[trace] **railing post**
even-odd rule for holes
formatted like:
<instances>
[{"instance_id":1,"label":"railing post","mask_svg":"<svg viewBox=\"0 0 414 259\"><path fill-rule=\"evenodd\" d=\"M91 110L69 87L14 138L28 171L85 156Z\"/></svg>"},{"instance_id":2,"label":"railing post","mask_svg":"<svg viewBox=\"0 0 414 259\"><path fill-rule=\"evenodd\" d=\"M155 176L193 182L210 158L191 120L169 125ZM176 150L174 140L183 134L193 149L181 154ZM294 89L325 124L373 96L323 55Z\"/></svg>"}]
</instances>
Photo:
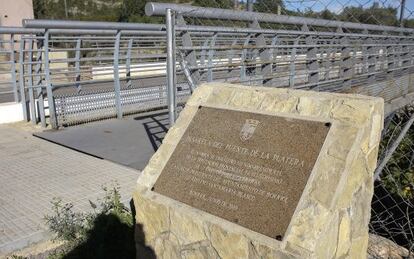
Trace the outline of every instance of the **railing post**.
<instances>
[{"instance_id":1,"label":"railing post","mask_svg":"<svg viewBox=\"0 0 414 259\"><path fill-rule=\"evenodd\" d=\"M320 54L322 55L323 79L324 81L329 80L330 76L331 69L334 65L334 62L331 60L335 60L336 49L333 47L329 47L322 53ZM337 39L334 37L330 39L327 39L327 44L332 45L336 43ZM327 56L323 57L324 53ZM322 73L321 76L322 78Z\"/></svg>"},{"instance_id":2,"label":"railing post","mask_svg":"<svg viewBox=\"0 0 414 259\"><path fill-rule=\"evenodd\" d=\"M315 46L317 42L312 35L307 35L305 39L306 44L311 46L307 48L306 57L307 61L306 61L308 73L308 84L312 85L311 88L317 87L319 83L319 61L317 57L317 47ZM308 32L310 30L309 29L306 24L302 27L302 31Z\"/></svg>"},{"instance_id":3,"label":"railing post","mask_svg":"<svg viewBox=\"0 0 414 259\"><path fill-rule=\"evenodd\" d=\"M176 117L176 87L175 83L176 71L175 39L175 15L172 9L166 9L166 15L167 49L167 91L168 105L169 125L171 126L175 123Z\"/></svg>"},{"instance_id":4,"label":"railing post","mask_svg":"<svg viewBox=\"0 0 414 259\"><path fill-rule=\"evenodd\" d=\"M16 69L15 50L14 38L14 34L10 34L10 53L11 75L11 79L13 86L13 93L15 102L18 102L19 100L17 84Z\"/></svg>"},{"instance_id":5,"label":"railing post","mask_svg":"<svg viewBox=\"0 0 414 259\"><path fill-rule=\"evenodd\" d=\"M115 98L115 102L117 117L119 119L121 119L123 115L122 111L121 98L120 92L121 90L120 82L119 67L119 54L121 35L121 31L117 31L114 49L114 56L113 54L114 62L114 84Z\"/></svg>"},{"instance_id":6,"label":"railing post","mask_svg":"<svg viewBox=\"0 0 414 259\"><path fill-rule=\"evenodd\" d=\"M367 39L367 43L371 46L368 46L367 50L368 60L367 58L368 65L367 72L369 73L368 78L368 84L373 84L375 81L375 74L377 62L377 57L378 51L376 46L372 46L377 44L373 41L371 37L370 39Z\"/></svg>"},{"instance_id":7,"label":"railing post","mask_svg":"<svg viewBox=\"0 0 414 259\"><path fill-rule=\"evenodd\" d=\"M127 81L126 86L128 88L130 88L132 84L131 73L131 62L132 48L134 40L133 38L130 38L128 42L127 52L126 63L126 77Z\"/></svg>"},{"instance_id":8,"label":"railing post","mask_svg":"<svg viewBox=\"0 0 414 259\"><path fill-rule=\"evenodd\" d=\"M217 37L217 33L216 33L212 36L210 44L210 48L208 52L208 63L207 78L207 82L209 82L213 81L213 60L215 52L215 50L214 48Z\"/></svg>"},{"instance_id":9,"label":"railing post","mask_svg":"<svg viewBox=\"0 0 414 259\"><path fill-rule=\"evenodd\" d=\"M229 64L228 73L228 77L231 77L233 72L235 68L233 64L233 59L236 55L235 54L236 46L238 42L238 40L237 38L232 41L232 42L230 50L229 49L227 56L228 54L228 66Z\"/></svg>"},{"instance_id":10,"label":"railing post","mask_svg":"<svg viewBox=\"0 0 414 259\"><path fill-rule=\"evenodd\" d=\"M80 63L80 61L81 45L82 41L79 37L76 42L75 62L76 77L75 79L76 83L77 81L76 86L79 92L81 89L81 84L78 82L81 81Z\"/></svg>"},{"instance_id":11,"label":"railing post","mask_svg":"<svg viewBox=\"0 0 414 259\"><path fill-rule=\"evenodd\" d=\"M57 129L58 128L58 124L55 107L54 100L53 92L50 74L50 70L49 49L49 39L50 35L48 30L46 30L44 36L44 43L43 48L44 46L45 66L45 73L46 89L48 102L49 110L49 117L50 123L53 129Z\"/></svg>"},{"instance_id":12,"label":"railing post","mask_svg":"<svg viewBox=\"0 0 414 259\"><path fill-rule=\"evenodd\" d=\"M29 119L28 114L28 110L26 98L25 88L24 69L24 51L25 41L22 37L20 40L19 55L19 79L21 106L22 104L23 115L24 121L28 121Z\"/></svg>"},{"instance_id":13,"label":"railing post","mask_svg":"<svg viewBox=\"0 0 414 259\"><path fill-rule=\"evenodd\" d=\"M275 86L274 73L275 67L274 63L276 63L276 59L277 55L275 55L276 49L275 47L278 42L278 37L276 34L272 39L270 47L261 53L261 60L262 60L269 63L265 64L262 64L262 72L264 79L264 85L269 86Z\"/></svg>"},{"instance_id":14,"label":"railing post","mask_svg":"<svg viewBox=\"0 0 414 259\"><path fill-rule=\"evenodd\" d=\"M28 91L29 99L30 117L31 122L32 120L32 124L37 124L36 111L35 100L34 96L33 81L32 74L33 64L32 66L33 58L33 39L29 39L28 48L28 81Z\"/></svg>"},{"instance_id":15,"label":"railing post","mask_svg":"<svg viewBox=\"0 0 414 259\"><path fill-rule=\"evenodd\" d=\"M387 78L392 80L394 77L394 68L396 67L395 60L395 54L396 56L394 43L391 38L387 40L388 45L386 48L387 69Z\"/></svg>"},{"instance_id":16,"label":"railing post","mask_svg":"<svg viewBox=\"0 0 414 259\"><path fill-rule=\"evenodd\" d=\"M294 46L291 51L289 67L289 87L292 88L294 87L295 83L295 69L296 71L295 62L297 50L297 47L295 46L299 45L299 41L301 37L302 36L298 36L294 41Z\"/></svg>"},{"instance_id":17,"label":"railing post","mask_svg":"<svg viewBox=\"0 0 414 259\"><path fill-rule=\"evenodd\" d=\"M344 89L347 89L351 87L352 79L354 69L352 60L351 59L351 50L349 46L350 42L348 37L346 36L344 36L340 37L341 52L341 56L339 66L339 77L344 78L343 81L343 85ZM342 28L338 28L338 32L343 32ZM362 54L366 55L366 52Z\"/></svg>"},{"instance_id":18,"label":"railing post","mask_svg":"<svg viewBox=\"0 0 414 259\"><path fill-rule=\"evenodd\" d=\"M42 66L44 54L43 49L44 51L44 36L42 37L37 36L36 43L37 50L36 63L35 69L36 79L37 77L36 83L32 85L32 86L36 85L36 97L38 100L38 109L41 125L44 129L46 126L46 122L44 104L44 97L43 90L42 86L44 82L43 77L41 74L42 72Z\"/></svg>"},{"instance_id":19,"label":"railing post","mask_svg":"<svg viewBox=\"0 0 414 259\"><path fill-rule=\"evenodd\" d=\"M243 42L243 47L241 57L241 61L240 59L241 64L240 73L240 77L241 81L243 81L247 79L247 73L248 67L246 63L248 59L248 50L247 48L251 39L252 35L253 34L249 34L245 39L244 44Z\"/></svg>"}]
</instances>

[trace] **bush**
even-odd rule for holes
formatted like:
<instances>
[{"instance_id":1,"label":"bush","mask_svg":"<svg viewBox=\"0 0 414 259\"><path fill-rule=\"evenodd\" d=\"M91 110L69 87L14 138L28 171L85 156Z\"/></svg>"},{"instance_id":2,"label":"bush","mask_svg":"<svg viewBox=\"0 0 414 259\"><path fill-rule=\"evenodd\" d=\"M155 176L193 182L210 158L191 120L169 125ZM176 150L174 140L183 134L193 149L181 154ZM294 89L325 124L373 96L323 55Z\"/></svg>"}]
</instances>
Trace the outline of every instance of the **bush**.
<instances>
[{"instance_id":1,"label":"bush","mask_svg":"<svg viewBox=\"0 0 414 259\"><path fill-rule=\"evenodd\" d=\"M59 240L65 241L65 245L59 249L51 253L47 258L135 258L134 229L134 223L133 216L130 210L122 204L118 185L111 188L103 187L105 194L102 200L98 200L96 203L89 201L93 211L88 213L82 212L74 212L74 208L72 203L63 203L61 199L56 198L52 200L53 214L45 216L46 223L50 230L55 234L55 238Z\"/></svg>"}]
</instances>

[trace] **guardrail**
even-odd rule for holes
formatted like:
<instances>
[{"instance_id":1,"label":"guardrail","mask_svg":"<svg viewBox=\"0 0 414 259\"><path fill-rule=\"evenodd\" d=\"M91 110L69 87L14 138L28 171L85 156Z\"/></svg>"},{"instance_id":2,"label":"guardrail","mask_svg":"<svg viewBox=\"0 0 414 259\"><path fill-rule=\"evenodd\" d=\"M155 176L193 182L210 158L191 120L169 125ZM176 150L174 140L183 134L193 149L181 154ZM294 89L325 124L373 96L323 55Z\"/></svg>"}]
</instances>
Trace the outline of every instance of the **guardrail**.
<instances>
[{"instance_id":1,"label":"guardrail","mask_svg":"<svg viewBox=\"0 0 414 259\"><path fill-rule=\"evenodd\" d=\"M2 88L17 101L22 101L25 118L36 123L40 121L44 127L49 123L53 128L117 116L121 118L126 114L169 106L171 123L175 120L178 102L184 102L193 89L202 82L223 81L252 85L361 93L383 97L388 103L413 93L414 45L413 30L402 28L313 19L210 8L203 8L175 4L147 3L146 10L148 15L166 15L166 24L141 24L38 20L23 20L24 28L0 27L0 35L7 35L2 40L0 56L8 57L0 61L3 69L0 73L6 74L8 78L0 77L0 97ZM249 23L244 27L227 27L192 25L187 18L241 20ZM295 25L281 30L280 24Z\"/></svg>"},{"instance_id":2,"label":"guardrail","mask_svg":"<svg viewBox=\"0 0 414 259\"><path fill-rule=\"evenodd\" d=\"M0 34L8 35L21 34L14 42L18 47L12 51L16 56L10 59L17 69L7 69L6 74L16 74L16 79L9 82L13 84L10 88L18 95L16 101L22 101L25 119L32 120L35 124L39 121L45 126L50 123L53 128L116 116L120 118L126 114L166 106L165 91L165 59L166 55L165 26L156 24L124 24L120 23L32 20L23 20L24 26L34 28L13 28L1 27ZM179 100L185 98L185 84L179 94Z\"/></svg>"},{"instance_id":3,"label":"guardrail","mask_svg":"<svg viewBox=\"0 0 414 259\"><path fill-rule=\"evenodd\" d=\"M224 81L252 85L262 85L272 87L285 87L326 91L354 92L383 97L389 103L414 91L414 87L410 80L414 79L414 59L413 55L414 39L414 30L398 27L382 26L269 14L209 8L193 7L188 5L155 3L147 3L146 8L147 15L167 15L166 20L177 21L166 28L178 36L171 39L177 53L170 58L175 58L180 64L183 72L192 88L203 82ZM201 23L205 19L223 19L227 21L244 21L251 22L245 27L222 27L194 25L188 23L187 18L197 18L196 22ZM281 24L299 25L289 30L262 28L261 22L265 22L267 27L277 27ZM173 110L170 116L175 116ZM172 59L171 64L176 62Z\"/></svg>"}]
</instances>

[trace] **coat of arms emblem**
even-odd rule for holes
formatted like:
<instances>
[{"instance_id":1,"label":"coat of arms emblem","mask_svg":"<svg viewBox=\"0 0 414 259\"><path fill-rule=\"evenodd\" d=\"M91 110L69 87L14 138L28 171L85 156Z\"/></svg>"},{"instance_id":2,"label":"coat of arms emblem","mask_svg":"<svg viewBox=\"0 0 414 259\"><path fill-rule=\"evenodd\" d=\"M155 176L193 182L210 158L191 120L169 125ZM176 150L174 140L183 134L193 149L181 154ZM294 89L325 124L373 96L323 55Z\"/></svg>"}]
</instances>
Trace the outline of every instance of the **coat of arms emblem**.
<instances>
[{"instance_id":1,"label":"coat of arms emblem","mask_svg":"<svg viewBox=\"0 0 414 259\"><path fill-rule=\"evenodd\" d=\"M257 120L250 119L246 119L246 121L242 128L240 132L240 139L243 141L245 141L249 139L253 136L254 133L256 128L260 122Z\"/></svg>"}]
</instances>

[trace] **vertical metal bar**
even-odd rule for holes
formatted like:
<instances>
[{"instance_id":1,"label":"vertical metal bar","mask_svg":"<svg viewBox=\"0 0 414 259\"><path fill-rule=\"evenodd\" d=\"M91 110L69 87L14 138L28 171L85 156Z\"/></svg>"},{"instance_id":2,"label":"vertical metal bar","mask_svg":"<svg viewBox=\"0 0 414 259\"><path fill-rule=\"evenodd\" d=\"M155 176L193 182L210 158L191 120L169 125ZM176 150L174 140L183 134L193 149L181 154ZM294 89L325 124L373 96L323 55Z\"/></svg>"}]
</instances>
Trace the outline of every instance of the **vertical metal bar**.
<instances>
[{"instance_id":1,"label":"vertical metal bar","mask_svg":"<svg viewBox=\"0 0 414 259\"><path fill-rule=\"evenodd\" d=\"M210 48L208 52L208 63L207 78L207 82L209 82L213 81L213 59L215 52L214 48L217 37L217 33L215 33L212 37L210 44Z\"/></svg>"},{"instance_id":2,"label":"vertical metal bar","mask_svg":"<svg viewBox=\"0 0 414 259\"><path fill-rule=\"evenodd\" d=\"M197 54L195 49L191 49L192 46L193 48L193 41L191 37L191 33L187 31L183 31L181 36L182 46L185 47L189 47L184 52L184 57L186 60L186 64L192 68L190 71L194 84L197 85L201 78L201 74L198 68L199 63L197 61ZM181 15L178 15L176 20L177 24L182 25L186 25L186 23L184 19Z\"/></svg>"},{"instance_id":3,"label":"vertical metal bar","mask_svg":"<svg viewBox=\"0 0 414 259\"><path fill-rule=\"evenodd\" d=\"M200 56L200 65L205 65L206 55L207 55L207 51L209 44L210 39L207 37L205 37L202 50L201 49Z\"/></svg>"},{"instance_id":4,"label":"vertical metal bar","mask_svg":"<svg viewBox=\"0 0 414 259\"><path fill-rule=\"evenodd\" d=\"M341 55L339 76L344 79L343 80L343 86L345 90L351 86L351 78L353 74L353 66L351 58L351 50L349 46L348 45L350 44L349 39L347 36L343 36L345 37L341 37L340 42L341 46Z\"/></svg>"},{"instance_id":5,"label":"vertical metal bar","mask_svg":"<svg viewBox=\"0 0 414 259\"><path fill-rule=\"evenodd\" d=\"M131 60L132 48L134 40L133 38L130 38L128 42L127 50L126 65L126 79L127 81L126 86L127 88L131 87L132 83L131 76Z\"/></svg>"},{"instance_id":6,"label":"vertical metal bar","mask_svg":"<svg viewBox=\"0 0 414 259\"><path fill-rule=\"evenodd\" d=\"M21 39L20 41L19 54L19 80L20 92L20 96L23 113L23 117L24 121L28 121L29 120L28 113L28 108L26 98L25 85L24 72L25 74L24 67L24 52L25 40Z\"/></svg>"},{"instance_id":7,"label":"vertical metal bar","mask_svg":"<svg viewBox=\"0 0 414 259\"><path fill-rule=\"evenodd\" d=\"M388 39L387 42L386 53L387 53L386 57L387 61L387 78L392 80L394 77L394 70L391 70L395 68L395 47L391 45L393 45L393 41L390 39Z\"/></svg>"},{"instance_id":8,"label":"vertical metal bar","mask_svg":"<svg viewBox=\"0 0 414 259\"><path fill-rule=\"evenodd\" d=\"M267 63L262 65L262 74L264 78L264 85L271 86L275 86L274 83L275 83L273 79L274 64L276 61L276 56L275 54L276 50L275 46L278 41L278 37L276 34L272 39L270 47L262 52L260 56L260 58L263 62Z\"/></svg>"},{"instance_id":9,"label":"vertical metal bar","mask_svg":"<svg viewBox=\"0 0 414 259\"><path fill-rule=\"evenodd\" d=\"M401 0L400 16L399 20L400 26L400 27L404 27L404 19L405 3L406 1L405 0Z\"/></svg>"},{"instance_id":10,"label":"vertical metal bar","mask_svg":"<svg viewBox=\"0 0 414 259\"><path fill-rule=\"evenodd\" d=\"M295 45L295 47L292 48L290 57L289 72L289 87L292 88L294 87L295 83L295 64L296 54L297 50L296 45L298 45L299 44L300 36L296 38L293 44Z\"/></svg>"},{"instance_id":11,"label":"vertical metal bar","mask_svg":"<svg viewBox=\"0 0 414 259\"><path fill-rule=\"evenodd\" d=\"M375 42L374 42L372 38L368 38L366 42L371 46L368 46L366 55L368 55L368 59L367 61L368 63L367 72L372 74L368 75L368 84L371 84L375 82L375 76L374 72L376 71L377 59L377 48L374 46L373 46Z\"/></svg>"},{"instance_id":12,"label":"vertical metal bar","mask_svg":"<svg viewBox=\"0 0 414 259\"><path fill-rule=\"evenodd\" d=\"M18 102L19 100L17 83L16 70L15 50L14 38L14 34L10 34L10 44L9 42L10 48L10 61L11 66L10 70L11 74L11 79L13 86L13 90L14 98L15 102Z\"/></svg>"},{"instance_id":13,"label":"vertical metal bar","mask_svg":"<svg viewBox=\"0 0 414 259\"><path fill-rule=\"evenodd\" d=\"M57 119L55 106L52 86L51 79L49 53L49 39L50 35L48 30L46 30L44 36L44 49L45 71L46 90L48 102L49 112L49 117L50 123L53 129L57 129L58 127L58 121Z\"/></svg>"},{"instance_id":14,"label":"vertical metal bar","mask_svg":"<svg viewBox=\"0 0 414 259\"><path fill-rule=\"evenodd\" d=\"M175 57L175 16L174 12L170 9L166 9L166 21L167 43L167 93L168 103L169 125L171 126L175 123L176 117L176 100L175 69L176 64Z\"/></svg>"},{"instance_id":15,"label":"vertical metal bar","mask_svg":"<svg viewBox=\"0 0 414 259\"><path fill-rule=\"evenodd\" d=\"M232 77L232 72L234 71L235 67L233 64L233 59L235 56L235 47L237 44L239 39L237 38L232 41L231 47L228 52L228 73L227 77L230 78Z\"/></svg>"},{"instance_id":16,"label":"vertical metal bar","mask_svg":"<svg viewBox=\"0 0 414 259\"><path fill-rule=\"evenodd\" d=\"M332 47L328 47L321 55L325 55L323 54L327 55L321 59L323 60L322 64L324 73L323 74L323 80L329 80L330 76L330 72L332 65L332 58L331 60L332 53L334 53L336 52L332 50ZM331 45L335 42L334 39L334 38L327 40L327 44Z\"/></svg>"},{"instance_id":17,"label":"vertical metal bar","mask_svg":"<svg viewBox=\"0 0 414 259\"><path fill-rule=\"evenodd\" d=\"M311 88L319 86L318 85L319 81L319 62L317 56L317 51L318 51L317 47L313 46L308 48L307 47L306 56L307 61L306 61L308 73L308 84L310 84L315 85ZM308 35L307 37L306 35L305 41L307 45L316 45L317 42L312 35ZM302 29L304 31L309 31L308 27L305 24Z\"/></svg>"},{"instance_id":18,"label":"vertical metal bar","mask_svg":"<svg viewBox=\"0 0 414 259\"><path fill-rule=\"evenodd\" d=\"M196 86L193 81L190 70L188 68L188 64L187 66L186 62L185 58L184 58L182 53L180 52L181 57L180 61L180 65L182 70L183 71L188 83L190 88L190 92L193 93L194 89L195 91Z\"/></svg>"},{"instance_id":19,"label":"vertical metal bar","mask_svg":"<svg viewBox=\"0 0 414 259\"><path fill-rule=\"evenodd\" d=\"M114 84L115 98L115 102L117 117L119 119L121 119L123 114L122 113L121 98L120 94L121 88L120 84L119 67L119 53L120 47L121 31L117 31L114 49L114 56L113 54L114 62L113 60L114 66Z\"/></svg>"},{"instance_id":20,"label":"vertical metal bar","mask_svg":"<svg viewBox=\"0 0 414 259\"><path fill-rule=\"evenodd\" d=\"M411 55L410 47L413 47L407 43L409 42L405 42L404 40L400 40L400 44L402 45L402 65L403 67L411 65L410 64L410 53Z\"/></svg>"},{"instance_id":21,"label":"vertical metal bar","mask_svg":"<svg viewBox=\"0 0 414 259\"><path fill-rule=\"evenodd\" d=\"M267 58L265 52L266 40L264 34L260 33L255 35L255 39L254 40L255 46L260 48L255 48L252 52L251 62L252 61L254 65L255 76L258 78L263 78L264 76L263 69L265 65L255 65L258 60L262 62L264 62L268 61L268 56ZM248 26L251 28L258 29L261 29L259 22L256 20ZM256 82L260 85L263 85L263 80L259 80Z\"/></svg>"},{"instance_id":22,"label":"vertical metal bar","mask_svg":"<svg viewBox=\"0 0 414 259\"><path fill-rule=\"evenodd\" d=\"M81 45L82 41L79 37L76 42L75 62L76 77L75 79L76 83L77 81L76 86L79 92L81 89L81 85L77 82L81 81L80 65L81 51Z\"/></svg>"},{"instance_id":23,"label":"vertical metal bar","mask_svg":"<svg viewBox=\"0 0 414 259\"><path fill-rule=\"evenodd\" d=\"M45 110L44 105L44 97L42 85L44 84L44 80L42 75L42 64L44 67L44 60L43 58L44 54L43 49L44 51L44 36L42 37L38 36L36 43L37 47L37 52L36 61L37 63L35 69L36 79L37 77L36 83L32 86L37 86L36 89L36 97L38 100L38 111L40 119L41 125L44 129L46 126Z\"/></svg>"},{"instance_id":24,"label":"vertical metal bar","mask_svg":"<svg viewBox=\"0 0 414 259\"><path fill-rule=\"evenodd\" d=\"M32 74L33 64L32 66L33 58L33 43L34 45L33 39L30 39L28 43L28 62L29 60L28 69L28 81L27 79L28 85L29 104L30 112L30 118L33 124L37 124L36 109L35 100L34 96L33 81Z\"/></svg>"},{"instance_id":25,"label":"vertical metal bar","mask_svg":"<svg viewBox=\"0 0 414 259\"><path fill-rule=\"evenodd\" d=\"M246 63L247 61L248 51L247 47L249 43L252 36L250 33L245 39L244 44L243 42L243 47L241 57L241 65L242 63L240 70L240 77L242 81L246 80L247 76L247 67Z\"/></svg>"}]
</instances>

